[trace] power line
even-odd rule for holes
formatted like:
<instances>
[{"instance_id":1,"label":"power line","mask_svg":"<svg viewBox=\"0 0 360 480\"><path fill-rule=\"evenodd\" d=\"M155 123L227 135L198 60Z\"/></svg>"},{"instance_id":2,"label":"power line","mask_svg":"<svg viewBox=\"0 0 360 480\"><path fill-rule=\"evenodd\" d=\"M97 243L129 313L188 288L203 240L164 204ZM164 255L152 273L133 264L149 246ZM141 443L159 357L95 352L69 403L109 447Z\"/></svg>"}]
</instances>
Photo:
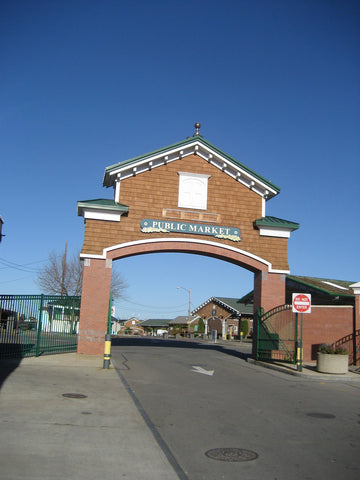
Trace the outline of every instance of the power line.
<instances>
[{"instance_id":1,"label":"power line","mask_svg":"<svg viewBox=\"0 0 360 480\"><path fill-rule=\"evenodd\" d=\"M26 279L31 278L33 278L33 276L26 276L24 277L23 277L11 280L8 280L0 282L0 284L4 284L11 283L17 281Z\"/></svg>"},{"instance_id":2,"label":"power line","mask_svg":"<svg viewBox=\"0 0 360 480\"><path fill-rule=\"evenodd\" d=\"M0 258L0 264L5 265L4 267L0 267L0 270L10 268L30 273L33 272L38 272L38 269L27 267L27 265L30 265L43 262L47 260L45 260L33 262L31 262L27 264L20 264L13 262L7 260L3 258Z\"/></svg>"},{"instance_id":3,"label":"power line","mask_svg":"<svg viewBox=\"0 0 360 480\"><path fill-rule=\"evenodd\" d=\"M147 305L134 302L131 301L127 299L122 298L117 301L117 303L119 303L123 301L127 303L129 303L133 305L150 309L160 310L161 309L168 311L180 311L178 310L188 306L188 303L179 305L174 305L169 308L169 307L153 305Z\"/></svg>"}]
</instances>

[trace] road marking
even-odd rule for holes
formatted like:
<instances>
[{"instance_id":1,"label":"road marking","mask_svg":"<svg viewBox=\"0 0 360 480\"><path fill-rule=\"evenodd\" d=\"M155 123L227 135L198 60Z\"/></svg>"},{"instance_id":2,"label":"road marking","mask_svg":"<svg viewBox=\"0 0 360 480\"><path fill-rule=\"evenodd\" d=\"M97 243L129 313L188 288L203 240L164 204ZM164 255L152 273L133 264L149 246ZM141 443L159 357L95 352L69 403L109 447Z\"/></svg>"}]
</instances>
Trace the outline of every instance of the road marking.
<instances>
[{"instance_id":1,"label":"road marking","mask_svg":"<svg viewBox=\"0 0 360 480\"><path fill-rule=\"evenodd\" d=\"M198 373L211 376L214 374L214 370L206 370L199 366L192 366L193 370L191 371Z\"/></svg>"}]
</instances>

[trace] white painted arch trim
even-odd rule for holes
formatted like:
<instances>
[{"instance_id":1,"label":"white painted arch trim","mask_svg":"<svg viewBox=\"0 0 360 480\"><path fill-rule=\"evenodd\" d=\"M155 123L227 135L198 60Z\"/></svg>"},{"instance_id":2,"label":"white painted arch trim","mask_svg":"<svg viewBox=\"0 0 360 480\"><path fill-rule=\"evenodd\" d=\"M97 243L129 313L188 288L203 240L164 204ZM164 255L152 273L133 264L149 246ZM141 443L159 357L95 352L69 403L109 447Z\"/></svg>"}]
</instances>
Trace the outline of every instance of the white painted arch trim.
<instances>
[{"instance_id":1,"label":"white painted arch trim","mask_svg":"<svg viewBox=\"0 0 360 480\"><path fill-rule=\"evenodd\" d=\"M107 253L111 251L133 246L142 245L153 243L169 243L178 242L195 244L206 245L219 248L237 253L253 259L267 266L269 274L270 273L290 274L290 270L283 270L273 269L271 263L262 258L250 253L232 246L204 240L198 240L178 237L176 238L160 238L139 240L115 245L103 249L103 255L85 254L87 253L80 254L80 258L107 259Z\"/></svg>"}]
</instances>

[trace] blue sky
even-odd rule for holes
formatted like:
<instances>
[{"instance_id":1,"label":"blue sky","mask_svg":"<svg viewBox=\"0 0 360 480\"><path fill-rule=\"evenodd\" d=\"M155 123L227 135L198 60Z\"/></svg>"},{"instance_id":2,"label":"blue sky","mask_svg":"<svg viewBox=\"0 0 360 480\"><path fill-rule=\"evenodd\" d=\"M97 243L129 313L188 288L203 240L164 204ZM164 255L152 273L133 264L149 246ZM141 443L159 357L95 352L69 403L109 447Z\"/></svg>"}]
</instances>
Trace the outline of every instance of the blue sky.
<instances>
[{"instance_id":1,"label":"blue sky","mask_svg":"<svg viewBox=\"0 0 360 480\"><path fill-rule=\"evenodd\" d=\"M267 203L267 214L300 223L300 229L292 234L288 245L291 274L360 281L359 228L360 80L360 2L347 0L238 0L208 1L22 0L2 0L0 7L0 214L5 221L0 249L0 293L40 293L34 279L51 251L62 252L67 241L70 256L80 251L84 232L83 219L77 216L76 203L80 200L112 197L112 190L102 187L103 174L107 166L179 141L194 133L193 123L200 122L202 135L213 144L281 188L281 194ZM239 267L205 257L175 254L151 254L118 261L113 265L128 285L125 299L116 303L116 315L123 318L134 315L144 318L171 318L187 312L188 293L177 286L192 290L192 308L213 296L239 297L252 289L253 275Z\"/></svg>"}]
</instances>

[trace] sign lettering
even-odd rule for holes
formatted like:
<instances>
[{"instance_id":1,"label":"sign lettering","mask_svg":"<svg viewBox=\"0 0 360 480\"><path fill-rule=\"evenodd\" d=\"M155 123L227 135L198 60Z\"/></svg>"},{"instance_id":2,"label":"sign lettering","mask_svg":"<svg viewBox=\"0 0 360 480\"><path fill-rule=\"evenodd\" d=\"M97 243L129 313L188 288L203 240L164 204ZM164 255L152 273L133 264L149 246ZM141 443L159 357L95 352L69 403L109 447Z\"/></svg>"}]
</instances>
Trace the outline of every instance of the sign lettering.
<instances>
[{"instance_id":1,"label":"sign lettering","mask_svg":"<svg viewBox=\"0 0 360 480\"><path fill-rule=\"evenodd\" d=\"M292 311L296 313L311 313L311 294L292 293Z\"/></svg>"},{"instance_id":2,"label":"sign lettering","mask_svg":"<svg viewBox=\"0 0 360 480\"><path fill-rule=\"evenodd\" d=\"M214 236L212 237L227 239L236 242L240 242L240 229L231 227L190 223L174 221L166 221L151 219L145 219L141 221L141 232L146 233L166 233L175 232Z\"/></svg>"}]
</instances>

